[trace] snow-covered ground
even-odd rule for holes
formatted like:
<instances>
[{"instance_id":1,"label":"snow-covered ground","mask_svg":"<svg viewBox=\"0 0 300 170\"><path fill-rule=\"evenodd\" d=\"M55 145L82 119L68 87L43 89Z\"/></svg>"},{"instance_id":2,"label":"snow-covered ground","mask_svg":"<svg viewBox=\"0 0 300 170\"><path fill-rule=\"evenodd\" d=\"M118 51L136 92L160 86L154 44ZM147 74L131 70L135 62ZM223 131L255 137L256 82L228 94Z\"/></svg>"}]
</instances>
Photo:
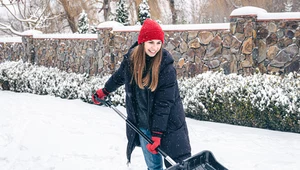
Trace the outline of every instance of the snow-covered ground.
<instances>
[{"instance_id":1,"label":"snow-covered ground","mask_svg":"<svg viewBox=\"0 0 300 170\"><path fill-rule=\"evenodd\" d=\"M85 103L80 100L68 100L55 97L5 91L0 91L0 170L103 170L124 170L128 169L135 170L141 170L146 168L140 148L136 148L132 156L132 163L129 169L126 165L126 159L125 152L126 148L125 125L125 121L116 114L112 109ZM298 170L300 166L300 134L275 131L222 124L195 120L187 118L193 155L203 150L208 150L212 151L217 160L226 167L231 170L280 170L285 169L294 170ZM126 110L122 107L118 107L124 114Z\"/></svg>"}]
</instances>

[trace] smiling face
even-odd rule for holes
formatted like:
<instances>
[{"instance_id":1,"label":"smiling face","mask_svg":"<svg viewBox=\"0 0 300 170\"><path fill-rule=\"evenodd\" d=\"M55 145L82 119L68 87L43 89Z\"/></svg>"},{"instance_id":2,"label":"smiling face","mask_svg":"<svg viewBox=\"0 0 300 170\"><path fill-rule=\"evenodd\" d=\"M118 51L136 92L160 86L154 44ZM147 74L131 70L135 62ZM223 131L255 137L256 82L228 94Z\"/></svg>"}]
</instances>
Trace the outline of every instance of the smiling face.
<instances>
[{"instance_id":1,"label":"smiling face","mask_svg":"<svg viewBox=\"0 0 300 170\"><path fill-rule=\"evenodd\" d=\"M146 41L144 44L144 49L147 55L151 57L154 57L161 48L162 47L162 43L161 40L148 40L150 41Z\"/></svg>"}]
</instances>

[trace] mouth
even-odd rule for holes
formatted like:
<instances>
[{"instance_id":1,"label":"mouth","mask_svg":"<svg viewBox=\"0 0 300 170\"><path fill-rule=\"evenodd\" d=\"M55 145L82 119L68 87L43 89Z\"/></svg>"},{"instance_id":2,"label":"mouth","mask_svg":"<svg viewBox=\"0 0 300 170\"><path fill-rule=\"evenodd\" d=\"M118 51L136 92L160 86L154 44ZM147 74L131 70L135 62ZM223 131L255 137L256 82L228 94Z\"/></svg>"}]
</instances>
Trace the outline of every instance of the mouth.
<instances>
[{"instance_id":1,"label":"mouth","mask_svg":"<svg viewBox=\"0 0 300 170\"><path fill-rule=\"evenodd\" d=\"M149 54L148 55L150 54L154 56L157 52L157 51L148 50Z\"/></svg>"}]
</instances>

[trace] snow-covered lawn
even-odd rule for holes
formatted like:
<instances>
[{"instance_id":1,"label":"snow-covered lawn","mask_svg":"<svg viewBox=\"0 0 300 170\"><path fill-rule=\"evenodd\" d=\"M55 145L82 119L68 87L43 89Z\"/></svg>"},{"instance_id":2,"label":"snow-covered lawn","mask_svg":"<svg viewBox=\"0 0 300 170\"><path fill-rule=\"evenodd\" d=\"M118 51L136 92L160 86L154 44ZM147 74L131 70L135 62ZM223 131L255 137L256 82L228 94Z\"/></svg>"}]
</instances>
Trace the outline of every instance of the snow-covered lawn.
<instances>
[{"instance_id":1,"label":"snow-covered lawn","mask_svg":"<svg viewBox=\"0 0 300 170\"><path fill-rule=\"evenodd\" d=\"M7 91L0 91L0 170L103 170L124 170L128 169L135 170L139 170L146 169L141 150L139 147L133 152L132 163L129 169L126 165L126 159L125 152L126 148L125 125L125 121L121 118L112 110L108 108L85 103L78 99L74 100L69 100L51 96L46 96L23 93L18 93ZM193 155L203 150L208 150L212 151L217 160L226 167L231 170L280 170L285 169L294 170L298 170L300 166L300 134L274 131L201 121L191 119L187 118ZM118 107L124 114L126 110L122 107Z\"/></svg>"}]
</instances>

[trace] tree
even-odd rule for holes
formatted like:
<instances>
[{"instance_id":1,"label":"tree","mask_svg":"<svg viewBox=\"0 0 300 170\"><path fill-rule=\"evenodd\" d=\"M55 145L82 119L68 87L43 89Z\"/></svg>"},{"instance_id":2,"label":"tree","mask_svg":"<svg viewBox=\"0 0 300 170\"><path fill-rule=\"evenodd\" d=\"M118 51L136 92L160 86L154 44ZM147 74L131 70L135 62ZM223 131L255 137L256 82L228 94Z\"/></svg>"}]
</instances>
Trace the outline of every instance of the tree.
<instances>
[{"instance_id":1,"label":"tree","mask_svg":"<svg viewBox=\"0 0 300 170\"><path fill-rule=\"evenodd\" d=\"M33 1L19 0L10 0L8 1L4 0L0 0L0 5L6 9L6 11L11 15L6 18L1 18L0 23L0 30L8 34L21 35L23 31L30 30L40 30L49 26L47 23L51 20L52 20L59 16L60 15L53 15L48 11L49 7L49 4L50 0Z\"/></svg>"},{"instance_id":2,"label":"tree","mask_svg":"<svg viewBox=\"0 0 300 170\"><path fill-rule=\"evenodd\" d=\"M97 30L96 26L93 26L93 24L90 28L90 32L93 34L97 34Z\"/></svg>"},{"instance_id":3,"label":"tree","mask_svg":"<svg viewBox=\"0 0 300 170\"><path fill-rule=\"evenodd\" d=\"M285 12L291 12L293 7L293 1L292 0L288 0L286 1L288 2L284 3L285 7Z\"/></svg>"},{"instance_id":4,"label":"tree","mask_svg":"<svg viewBox=\"0 0 300 170\"><path fill-rule=\"evenodd\" d=\"M83 10L78 19L78 33L83 34L84 34L88 33L89 29L89 21L87 15L87 13Z\"/></svg>"},{"instance_id":5,"label":"tree","mask_svg":"<svg viewBox=\"0 0 300 170\"><path fill-rule=\"evenodd\" d=\"M89 20L90 24L94 25L98 25L100 23L98 14L105 18L104 19L106 22L108 14L110 8L109 5L109 0L56 0L60 2L64 9L70 29L74 33L78 31L77 25L78 18L82 10L85 10L88 15Z\"/></svg>"},{"instance_id":6,"label":"tree","mask_svg":"<svg viewBox=\"0 0 300 170\"><path fill-rule=\"evenodd\" d=\"M151 17L150 12L150 8L148 4L147 0L143 0L140 4L139 6L138 15L138 22L142 25L146 19Z\"/></svg>"},{"instance_id":7,"label":"tree","mask_svg":"<svg viewBox=\"0 0 300 170\"><path fill-rule=\"evenodd\" d=\"M125 26L129 25L129 20L128 18L129 14L127 10L127 6L124 1L125 0L120 0L117 5L116 13L117 11L116 17L116 21L121 23Z\"/></svg>"}]
</instances>

